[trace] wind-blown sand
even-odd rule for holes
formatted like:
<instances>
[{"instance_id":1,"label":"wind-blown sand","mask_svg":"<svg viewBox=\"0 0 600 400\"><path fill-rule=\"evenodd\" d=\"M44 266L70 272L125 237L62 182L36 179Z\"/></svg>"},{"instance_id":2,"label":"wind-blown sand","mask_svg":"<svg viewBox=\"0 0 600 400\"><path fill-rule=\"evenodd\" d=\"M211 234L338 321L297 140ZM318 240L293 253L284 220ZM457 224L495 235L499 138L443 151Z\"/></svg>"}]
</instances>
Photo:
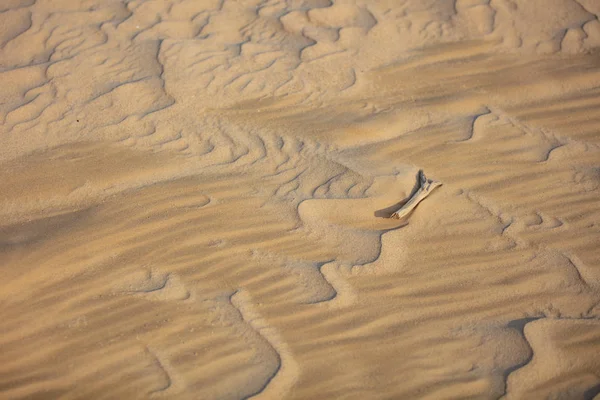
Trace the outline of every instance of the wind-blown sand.
<instances>
[{"instance_id":1,"label":"wind-blown sand","mask_svg":"<svg viewBox=\"0 0 600 400\"><path fill-rule=\"evenodd\" d=\"M595 0L265 0L79 0L2 0L0 10L0 397L4 399L547 399L600 399L600 3ZM404 220L385 218L415 191L418 170L443 183Z\"/></svg>"}]
</instances>

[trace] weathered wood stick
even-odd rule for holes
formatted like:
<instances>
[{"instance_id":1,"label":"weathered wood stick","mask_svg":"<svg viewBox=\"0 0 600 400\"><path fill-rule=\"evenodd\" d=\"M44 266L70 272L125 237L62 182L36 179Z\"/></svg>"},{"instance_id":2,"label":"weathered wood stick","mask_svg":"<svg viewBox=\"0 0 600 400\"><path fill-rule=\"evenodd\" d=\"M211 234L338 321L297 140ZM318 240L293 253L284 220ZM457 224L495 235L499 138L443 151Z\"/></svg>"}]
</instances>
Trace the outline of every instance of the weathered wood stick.
<instances>
[{"instance_id":1,"label":"weathered wood stick","mask_svg":"<svg viewBox=\"0 0 600 400\"><path fill-rule=\"evenodd\" d=\"M439 181L428 179L426 177L421 169L419 172L419 179L420 187L406 203L393 213L391 214L390 218L399 219L403 218L412 212L413 209L423 200L436 188L443 184Z\"/></svg>"}]
</instances>

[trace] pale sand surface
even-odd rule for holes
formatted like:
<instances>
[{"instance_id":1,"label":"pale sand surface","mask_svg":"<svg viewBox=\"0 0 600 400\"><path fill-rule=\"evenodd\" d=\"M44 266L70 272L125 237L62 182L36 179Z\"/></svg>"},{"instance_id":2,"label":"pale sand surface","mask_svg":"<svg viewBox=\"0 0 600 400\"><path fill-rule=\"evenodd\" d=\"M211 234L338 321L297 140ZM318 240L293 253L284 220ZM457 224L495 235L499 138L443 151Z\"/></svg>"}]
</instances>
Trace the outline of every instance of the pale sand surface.
<instances>
[{"instance_id":1,"label":"pale sand surface","mask_svg":"<svg viewBox=\"0 0 600 400\"><path fill-rule=\"evenodd\" d=\"M0 393L1 399L595 399L600 398L600 3L595 0L154 0L3 0L0 4ZM418 169L443 183L405 221L383 218L415 189Z\"/></svg>"}]
</instances>

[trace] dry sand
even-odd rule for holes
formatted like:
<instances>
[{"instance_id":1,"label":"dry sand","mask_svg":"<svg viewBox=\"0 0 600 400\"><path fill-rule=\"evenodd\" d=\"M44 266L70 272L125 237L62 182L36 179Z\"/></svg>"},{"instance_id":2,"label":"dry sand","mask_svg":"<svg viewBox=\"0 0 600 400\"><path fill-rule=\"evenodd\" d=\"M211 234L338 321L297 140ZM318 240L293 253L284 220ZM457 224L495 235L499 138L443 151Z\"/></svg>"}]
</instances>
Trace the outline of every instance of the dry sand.
<instances>
[{"instance_id":1,"label":"dry sand","mask_svg":"<svg viewBox=\"0 0 600 400\"><path fill-rule=\"evenodd\" d=\"M26 0L0 1L0 398L5 399L590 399L600 399L600 3L596 0ZM414 191L418 169L444 183L403 220L384 218Z\"/></svg>"}]
</instances>

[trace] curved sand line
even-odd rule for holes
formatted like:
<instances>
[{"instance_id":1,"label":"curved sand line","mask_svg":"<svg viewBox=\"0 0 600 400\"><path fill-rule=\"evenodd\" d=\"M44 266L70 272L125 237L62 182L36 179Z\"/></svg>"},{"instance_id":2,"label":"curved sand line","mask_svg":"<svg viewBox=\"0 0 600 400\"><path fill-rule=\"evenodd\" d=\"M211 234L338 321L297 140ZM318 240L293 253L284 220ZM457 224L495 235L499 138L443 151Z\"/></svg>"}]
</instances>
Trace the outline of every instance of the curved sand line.
<instances>
[{"instance_id":1,"label":"curved sand line","mask_svg":"<svg viewBox=\"0 0 600 400\"><path fill-rule=\"evenodd\" d=\"M258 391L245 397L246 399L255 398L259 399L263 398L267 399L281 397L285 396L292 389L298 378L299 371L298 366L288 346L274 327L268 325L267 323L253 308L250 295L242 290L238 290L230 296L231 303L239 313L243 321L249 325L253 329L271 346L275 353L277 358L277 365L272 374Z\"/></svg>"},{"instance_id":2,"label":"curved sand line","mask_svg":"<svg viewBox=\"0 0 600 400\"><path fill-rule=\"evenodd\" d=\"M598 394L596 345L600 279L598 245L600 80L597 51L600 46L600 8L594 0L535 0L379 1L286 0L281 2L160 0L134 1L7 0L0 4L0 255L1 274L0 398L145 398L152 389L155 397L240 399L246 396L299 399L458 398L592 398ZM409 197L419 167L445 185L420 205L406 226L386 218ZM240 289L229 301L222 295ZM139 349L146 342L154 355Z\"/></svg>"}]
</instances>

